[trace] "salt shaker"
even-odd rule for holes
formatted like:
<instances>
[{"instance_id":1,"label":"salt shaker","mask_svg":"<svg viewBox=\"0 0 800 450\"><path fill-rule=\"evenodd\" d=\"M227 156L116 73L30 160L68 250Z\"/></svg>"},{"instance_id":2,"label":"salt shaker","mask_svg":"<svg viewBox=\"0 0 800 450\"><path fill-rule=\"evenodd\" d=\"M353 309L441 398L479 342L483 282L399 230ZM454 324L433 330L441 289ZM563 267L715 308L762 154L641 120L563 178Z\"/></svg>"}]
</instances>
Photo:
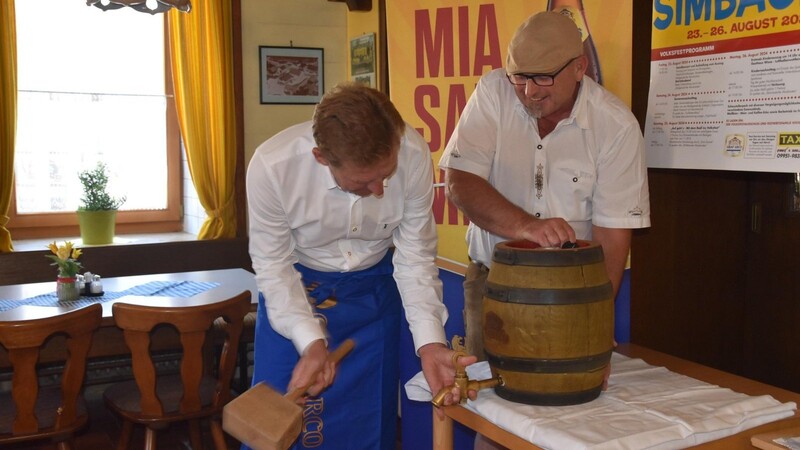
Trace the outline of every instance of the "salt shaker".
<instances>
[{"instance_id":1,"label":"salt shaker","mask_svg":"<svg viewBox=\"0 0 800 450\"><path fill-rule=\"evenodd\" d=\"M91 282L90 290L92 294L99 294L103 293L103 289L102 282L100 275L95 274L94 276L93 274L92 284Z\"/></svg>"},{"instance_id":2,"label":"salt shaker","mask_svg":"<svg viewBox=\"0 0 800 450\"><path fill-rule=\"evenodd\" d=\"M79 295L84 295L85 293L85 284L83 275L79 274L76 274L76 283L79 289Z\"/></svg>"}]
</instances>

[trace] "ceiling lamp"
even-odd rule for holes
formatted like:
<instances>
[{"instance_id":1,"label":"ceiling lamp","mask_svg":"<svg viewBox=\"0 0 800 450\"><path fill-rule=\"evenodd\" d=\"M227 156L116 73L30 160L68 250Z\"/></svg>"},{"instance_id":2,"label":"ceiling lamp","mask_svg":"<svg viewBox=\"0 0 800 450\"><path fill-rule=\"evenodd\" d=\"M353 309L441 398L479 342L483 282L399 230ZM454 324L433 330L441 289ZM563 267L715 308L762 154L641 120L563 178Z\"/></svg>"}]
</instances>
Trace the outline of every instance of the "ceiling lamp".
<instances>
[{"instance_id":1,"label":"ceiling lamp","mask_svg":"<svg viewBox=\"0 0 800 450\"><path fill-rule=\"evenodd\" d=\"M152 14L161 13L167 11L173 7L183 12L189 12L191 8L190 0L87 0L87 5L99 8L105 11L109 10L118 9L126 6L141 12L146 12Z\"/></svg>"}]
</instances>

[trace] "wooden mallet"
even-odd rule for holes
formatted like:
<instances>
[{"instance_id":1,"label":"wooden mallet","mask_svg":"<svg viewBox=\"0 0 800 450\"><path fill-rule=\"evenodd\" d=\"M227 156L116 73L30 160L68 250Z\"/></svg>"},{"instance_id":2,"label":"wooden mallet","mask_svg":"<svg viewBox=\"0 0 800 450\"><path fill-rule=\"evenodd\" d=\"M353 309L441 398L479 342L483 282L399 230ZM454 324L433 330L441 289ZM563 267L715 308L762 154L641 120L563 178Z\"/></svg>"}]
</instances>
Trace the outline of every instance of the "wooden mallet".
<instances>
[{"instance_id":1,"label":"wooden mallet","mask_svg":"<svg viewBox=\"0 0 800 450\"><path fill-rule=\"evenodd\" d=\"M254 386L227 404L223 409L223 429L241 442L255 450L287 450L300 434L302 426L303 407L296 403L306 392L310 385L294 389L285 395L281 395L262 382ZM354 340L348 339L329 355L328 360L336 364L354 348Z\"/></svg>"}]
</instances>

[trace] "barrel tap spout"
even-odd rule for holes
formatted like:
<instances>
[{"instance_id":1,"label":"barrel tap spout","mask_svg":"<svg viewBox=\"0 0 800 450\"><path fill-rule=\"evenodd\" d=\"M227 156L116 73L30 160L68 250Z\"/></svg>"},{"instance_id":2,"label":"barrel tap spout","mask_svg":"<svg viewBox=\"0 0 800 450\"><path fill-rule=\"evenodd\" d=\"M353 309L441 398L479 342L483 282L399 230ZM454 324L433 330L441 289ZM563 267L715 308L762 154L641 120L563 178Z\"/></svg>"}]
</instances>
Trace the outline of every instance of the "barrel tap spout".
<instances>
[{"instance_id":1,"label":"barrel tap spout","mask_svg":"<svg viewBox=\"0 0 800 450\"><path fill-rule=\"evenodd\" d=\"M467 354L461 351L456 351L452 357L453 362L456 369L454 384L450 386L444 387L433 397L432 402L435 407L441 407L444 403L445 396L456 386L459 391L461 404L465 403L468 397L467 395L470 390L477 391L481 389L494 387L498 385L502 385L502 380L500 376L483 380L469 380L464 366L458 363L458 358Z\"/></svg>"}]
</instances>

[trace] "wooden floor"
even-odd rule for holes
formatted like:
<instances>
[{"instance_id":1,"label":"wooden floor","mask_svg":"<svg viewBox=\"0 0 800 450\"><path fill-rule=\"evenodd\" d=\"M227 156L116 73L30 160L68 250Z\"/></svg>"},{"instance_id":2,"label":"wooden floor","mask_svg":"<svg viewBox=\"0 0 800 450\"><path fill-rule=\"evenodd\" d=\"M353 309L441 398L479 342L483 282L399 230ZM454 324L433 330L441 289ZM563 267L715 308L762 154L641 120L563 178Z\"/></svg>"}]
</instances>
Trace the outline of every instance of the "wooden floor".
<instances>
[{"instance_id":1,"label":"wooden floor","mask_svg":"<svg viewBox=\"0 0 800 450\"><path fill-rule=\"evenodd\" d=\"M87 387L85 393L90 414L90 424L78 436L76 440L76 450L115 450L120 430L120 425L117 417L106 408L103 402L102 393L108 385L95 385ZM158 449L165 450L187 450L192 449L189 443L188 431L184 424L174 424L169 428L158 432ZM39 444L18 445L3 447L3 450L53 450L53 445ZM129 448L134 450L143 449L144 428L136 427ZM206 450L214 449L208 426L204 423L202 427L205 447ZM228 435L228 449L235 450L240 449L240 443Z\"/></svg>"},{"instance_id":2,"label":"wooden floor","mask_svg":"<svg viewBox=\"0 0 800 450\"><path fill-rule=\"evenodd\" d=\"M93 385L86 388L85 393L90 415L90 424L76 437L76 450L115 450L120 430L120 425L115 415L106 409L101 395L108 385ZM169 428L158 432L158 450L194 450L189 443L188 431L184 424L174 424ZM3 446L3 450L53 450L55 446L44 444L20 444L9 446ZM128 449L138 450L143 448L144 429L137 426ZM208 426L204 423L202 427L205 450L210 450L214 448ZM237 440L226 434L229 450L240 450L240 444ZM402 446L399 440L401 434L400 425L398 420L398 437L397 450L401 450Z\"/></svg>"}]
</instances>

